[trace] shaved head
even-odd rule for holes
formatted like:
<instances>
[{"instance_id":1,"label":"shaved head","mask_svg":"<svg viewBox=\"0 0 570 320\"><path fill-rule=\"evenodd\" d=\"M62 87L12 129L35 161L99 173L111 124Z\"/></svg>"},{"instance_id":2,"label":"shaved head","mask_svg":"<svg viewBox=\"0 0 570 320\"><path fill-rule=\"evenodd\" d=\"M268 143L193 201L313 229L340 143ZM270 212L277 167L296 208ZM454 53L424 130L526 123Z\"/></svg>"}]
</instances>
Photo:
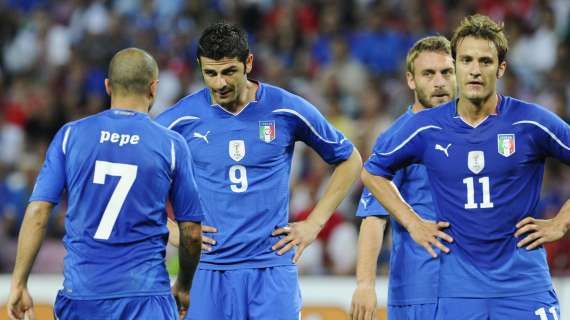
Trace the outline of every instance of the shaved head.
<instances>
[{"instance_id":1,"label":"shaved head","mask_svg":"<svg viewBox=\"0 0 570 320\"><path fill-rule=\"evenodd\" d=\"M114 55L109 65L108 76L109 84L113 94L126 96L131 95L145 95L149 93L151 83L158 79L158 66L155 60L150 54L143 50L136 48L128 48L120 51Z\"/></svg>"}]
</instances>

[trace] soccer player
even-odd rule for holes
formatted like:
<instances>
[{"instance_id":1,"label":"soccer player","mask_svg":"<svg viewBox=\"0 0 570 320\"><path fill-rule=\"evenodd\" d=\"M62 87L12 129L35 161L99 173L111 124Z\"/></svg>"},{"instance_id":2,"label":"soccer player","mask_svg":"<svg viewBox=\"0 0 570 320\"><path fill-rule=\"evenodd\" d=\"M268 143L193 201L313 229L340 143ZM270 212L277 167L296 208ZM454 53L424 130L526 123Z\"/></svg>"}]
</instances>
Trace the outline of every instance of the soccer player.
<instances>
[{"instance_id":1,"label":"soccer player","mask_svg":"<svg viewBox=\"0 0 570 320\"><path fill-rule=\"evenodd\" d=\"M553 113L538 105L497 94L496 82L505 73L508 44L502 27L486 16L474 15L465 18L454 32L451 42L460 97L440 107L421 112L410 119L396 134L380 139L374 148L374 152L366 163L361 176L365 184L382 204L407 230L412 238L435 257L434 246L448 253L440 255L439 294L436 319L515 319L552 320L559 318L559 304L553 288L542 244L560 239L570 227L570 204L566 203L554 219L546 220L537 219L535 210L539 201L545 158L554 157L570 164L570 127ZM418 216L409 205L402 201L397 191L390 182L396 171L410 163L423 163L427 170L438 219L451 223L445 234L436 224L430 223Z\"/></svg>"},{"instance_id":2,"label":"soccer player","mask_svg":"<svg viewBox=\"0 0 570 320\"><path fill-rule=\"evenodd\" d=\"M206 87L184 98L157 118L158 122L182 134L185 138L193 155L196 178L205 208L204 231L213 231L204 240L204 249L191 292L192 307L188 313L188 319L298 319L301 307L296 263L305 248L314 240L326 221L345 196L359 173L361 166L360 155L350 142L324 119L314 106L300 97L274 86L249 79L248 75L253 68L253 56L249 51L246 35L242 29L230 24L218 23L206 28L199 40L197 56ZM289 175L295 141L303 141L311 147L328 163L336 166L325 194L306 220L288 225Z\"/></svg>"},{"instance_id":3,"label":"soccer player","mask_svg":"<svg viewBox=\"0 0 570 320\"><path fill-rule=\"evenodd\" d=\"M188 292L201 250L200 223L203 213L193 175L189 150L182 136L155 124L147 114L157 92L158 67L154 59L147 52L134 48L119 51L111 60L105 86L111 98L111 109L64 125L56 135L50 146L30 200L19 236L17 257L8 304L9 319L20 319L31 316L33 303L27 288L27 279L44 236L49 215L65 188L68 200L64 242L68 252L64 262L64 283L56 298L54 312L56 319L178 319L177 301L183 314L189 303ZM164 262L166 241L168 237L166 201L170 196L180 231L180 272L172 290Z\"/></svg>"},{"instance_id":4,"label":"soccer player","mask_svg":"<svg viewBox=\"0 0 570 320\"><path fill-rule=\"evenodd\" d=\"M423 249L411 239L407 231L393 217L390 219L392 227L392 247L390 259L390 273L388 297L388 319L434 319L437 300L437 281L439 273L439 261L426 254ZM441 36L432 36L418 40L408 52L406 63L407 68L406 77L409 88L414 91L415 102L383 135L388 136L392 135L416 113L449 101L456 95L456 84L454 67L449 40ZM353 295L351 310L352 320L369 320L376 319L375 315L377 299L375 290L377 262L388 213L374 198L370 192L365 188L361 197L356 215L363 218L359 235L357 272L357 287ZM404 198L423 219L435 221L436 215L425 166L418 164L412 164L398 171L393 178L393 182Z\"/></svg>"}]
</instances>

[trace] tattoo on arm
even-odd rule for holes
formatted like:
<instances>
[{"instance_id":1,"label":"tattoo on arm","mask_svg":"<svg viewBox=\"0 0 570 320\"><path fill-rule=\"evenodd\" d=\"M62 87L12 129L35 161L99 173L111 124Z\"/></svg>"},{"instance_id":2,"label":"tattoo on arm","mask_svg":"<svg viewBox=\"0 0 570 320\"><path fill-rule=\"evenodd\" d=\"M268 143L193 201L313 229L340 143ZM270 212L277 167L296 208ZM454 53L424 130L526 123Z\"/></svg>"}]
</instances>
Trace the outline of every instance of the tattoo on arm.
<instances>
[{"instance_id":1,"label":"tattoo on arm","mask_svg":"<svg viewBox=\"0 0 570 320\"><path fill-rule=\"evenodd\" d=\"M198 223L187 221L189 222L179 222L178 224L180 232L179 259L179 264L178 283L186 289L190 289L192 284L192 280L200 258L201 250L201 225Z\"/></svg>"}]
</instances>

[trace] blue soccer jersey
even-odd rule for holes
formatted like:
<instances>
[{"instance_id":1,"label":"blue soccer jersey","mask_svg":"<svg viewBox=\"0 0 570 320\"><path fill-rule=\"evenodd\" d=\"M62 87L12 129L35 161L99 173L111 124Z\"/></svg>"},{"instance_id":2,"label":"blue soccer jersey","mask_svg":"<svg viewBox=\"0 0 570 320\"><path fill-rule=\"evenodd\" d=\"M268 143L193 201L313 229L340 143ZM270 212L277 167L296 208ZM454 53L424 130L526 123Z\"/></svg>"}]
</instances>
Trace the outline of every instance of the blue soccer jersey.
<instances>
[{"instance_id":1,"label":"blue soccer jersey","mask_svg":"<svg viewBox=\"0 0 570 320\"><path fill-rule=\"evenodd\" d=\"M303 99L282 89L259 82L256 99L244 107L240 113L234 114L213 103L207 88L184 98L157 118L158 122L184 135L192 153L196 178L205 209L204 225L215 226L219 232L208 235L217 240L211 252L202 252L200 268L217 270L267 267L292 264L293 251L279 257L271 248L281 237L270 236L273 230L288 224L289 178L295 141L303 141L319 153L326 162L334 164L347 160L354 147L342 134L329 124L316 108Z\"/></svg>"},{"instance_id":2,"label":"blue soccer jersey","mask_svg":"<svg viewBox=\"0 0 570 320\"><path fill-rule=\"evenodd\" d=\"M63 240L68 253L64 261L64 283L63 294L72 299L103 299L117 297L170 294L170 284L164 261L166 244L168 236L166 202L170 195L176 219L180 221L200 221L203 213L193 175L189 150L181 136L154 123L146 114L123 110L111 109L87 118L66 124L57 133L50 146L30 201L45 201L58 203L65 188L68 198L68 208L65 220L66 235Z\"/></svg>"},{"instance_id":3,"label":"blue soccer jersey","mask_svg":"<svg viewBox=\"0 0 570 320\"><path fill-rule=\"evenodd\" d=\"M398 223L394 218L390 217L392 229L392 246L390 258L390 267L388 301L388 305L404 305L437 303L438 295L437 289L439 273L439 259L433 259L422 247L415 243L405 228ZM402 196L422 218L434 221L436 216L426 169L422 164L412 164L396 172L392 181L396 185ZM359 204L356 215L360 217L375 216L388 216L389 214L374 197L367 188L364 188ZM398 118L389 129L380 136L379 140L389 139L388 137L397 134L398 130L414 115L410 107L407 112Z\"/></svg>"},{"instance_id":4,"label":"blue soccer jersey","mask_svg":"<svg viewBox=\"0 0 570 320\"><path fill-rule=\"evenodd\" d=\"M410 119L395 135L380 139L365 167L370 173L392 179L397 170L411 163L422 163L426 166L439 220L449 221L451 225L446 231L456 240L449 246L451 253L441 255L439 297L498 297L522 295L548 291L552 286L544 249L527 250L515 246L520 239L514 237L517 222L528 216L536 217L545 161L545 157L555 157L566 163L570 163L570 127L554 114L539 106L501 95L496 115L491 115L474 128L464 122L456 112L456 101L419 113Z\"/></svg>"}]
</instances>

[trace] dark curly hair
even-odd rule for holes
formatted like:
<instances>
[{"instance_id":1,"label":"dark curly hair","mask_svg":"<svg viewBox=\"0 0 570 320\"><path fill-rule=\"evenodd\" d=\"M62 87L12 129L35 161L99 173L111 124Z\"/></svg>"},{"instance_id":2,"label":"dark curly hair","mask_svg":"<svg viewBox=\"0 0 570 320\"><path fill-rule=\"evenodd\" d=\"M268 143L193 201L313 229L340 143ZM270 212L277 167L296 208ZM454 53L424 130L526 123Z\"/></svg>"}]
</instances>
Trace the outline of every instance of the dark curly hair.
<instances>
[{"instance_id":1,"label":"dark curly hair","mask_svg":"<svg viewBox=\"0 0 570 320\"><path fill-rule=\"evenodd\" d=\"M210 26L203 31L198 43L197 56L198 60L202 57L218 60L224 58L236 58L241 62L245 64L247 58L249 54L248 42L246 33L240 28L235 25L223 22L219 22Z\"/></svg>"}]
</instances>

